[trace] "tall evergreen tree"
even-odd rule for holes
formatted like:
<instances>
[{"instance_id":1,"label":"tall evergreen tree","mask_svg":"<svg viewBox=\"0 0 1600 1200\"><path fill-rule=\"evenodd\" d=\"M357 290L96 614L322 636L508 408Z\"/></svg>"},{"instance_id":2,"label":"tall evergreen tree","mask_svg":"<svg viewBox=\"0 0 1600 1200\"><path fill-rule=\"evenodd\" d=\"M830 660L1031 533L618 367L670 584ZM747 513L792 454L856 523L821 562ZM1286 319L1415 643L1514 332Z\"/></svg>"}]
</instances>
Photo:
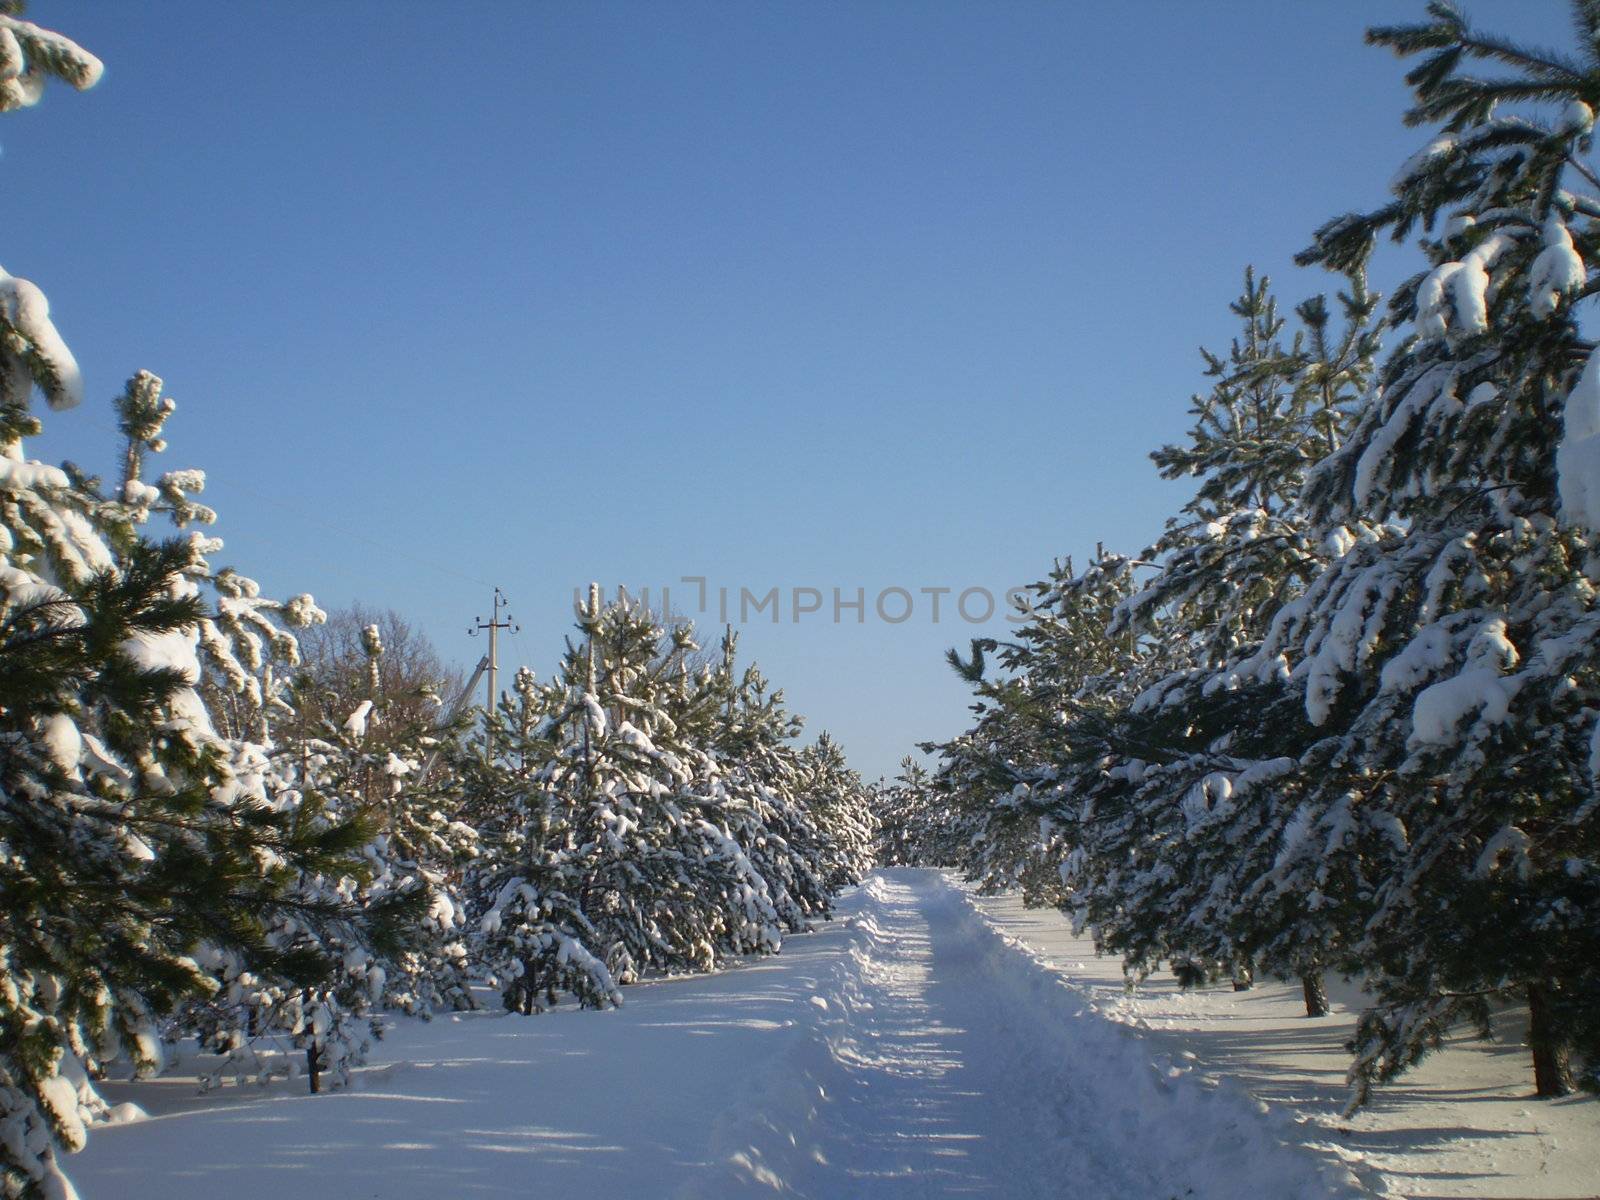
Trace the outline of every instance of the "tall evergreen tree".
<instances>
[{"instance_id":1,"label":"tall evergreen tree","mask_svg":"<svg viewBox=\"0 0 1600 1200\"><path fill-rule=\"evenodd\" d=\"M1395 293L1390 320L1404 333L1349 441L1310 478L1308 499L1324 528L1371 528L1313 588L1303 609L1272 638L1305 684L1308 716L1327 733L1310 819L1343 808L1389 828L1393 846L1374 885L1373 912L1358 946L1378 1001L1361 1022L1354 1079L1363 1091L1419 1059L1461 1015L1485 1023L1491 998L1516 995L1529 1003L1537 1091L1555 1096L1571 1088L1570 1050L1600 1063L1600 811L1595 788L1597 611L1591 442L1600 374L1579 317L1592 285L1600 201L1590 160L1594 105L1600 102L1600 5L1575 2L1576 52L1552 53L1479 33L1452 4L1430 3L1425 23L1369 30L1368 40L1421 60L1407 77L1417 96L1407 123L1441 125L1438 137L1401 169L1388 205L1327 223L1303 259L1344 270L1364 262L1380 232L1416 240L1429 265Z\"/></svg>"},{"instance_id":2,"label":"tall evergreen tree","mask_svg":"<svg viewBox=\"0 0 1600 1200\"><path fill-rule=\"evenodd\" d=\"M1157 568L1140 592L1119 607L1108 634L1150 636L1152 614L1165 621L1164 639L1185 638L1187 665L1162 677L1118 719L1139 779L1129 804L1146 815L1119 828L1139 844L1104 838L1116 824L1087 830L1102 861L1148 861L1150 870L1119 872L1120 887L1094 905L1100 937L1142 970L1168 957L1192 980L1225 970L1243 983L1258 969L1303 978L1310 1015L1326 1011L1320 974L1335 962L1344 924L1323 901L1333 889L1326 872L1316 886L1288 886L1280 876L1282 836L1300 783L1296 760L1317 735L1305 718L1284 662L1257 652L1272 625L1344 547L1351 535L1321 536L1299 502L1306 473L1339 445L1372 373L1377 340L1372 318L1376 305L1358 271L1340 298L1345 320L1336 335L1321 296L1297 307L1299 326L1287 342L1267 282L1246 271L1244 292L1232 307L1244 326L1227 357L1202 352L1214 387L1194 402L1196 423L1186 444L1166 446L1152 455L1165 476L1199 478L1198 492L1144 557Z\"/></svg>"},{"instance_id":3,"label":"tall evergreen tree","mask_svg":"<svg viewBox=\"0 0 1600 1200\"><path fill-rule=\"evenodd\" d=\"M172 471L148 482L143 470L174 407L153 375L136 375L116 405L127 445L120 480L111 494L71 465L58 469L25 458L24 441L42 428L29 406L35 388L54 409L77 405L82 391L77 365L52 324L43 294L27 281L0 271L0 667L0 894L0 1167L7 1195L71 1197L55 1151L81 1146L86 1124L102 1107L89 1080L118 1060L144 1071L159 1066L161 1022L247 976L278 986L318 985L331 971L326 944L371 942L382 931L343 897L306 895L303 879L343 873L362 830L349 822L308 819L269 790L260 747L217 731L197 689L206 668L263 705L271 688L271 662L292 667L296 643L287 628L321 616L308 596L281 605L263 598L253 581L207 561L222 545L192 530L180 541L153 542L143 528L157 514L181 528L212 518L193 497L205 483L199 471ZM35 102L48 75L85 87L98 77L100 64L66 39L19 20L17 3L0 4L0 111ZM292 922L304 935L291 942L268 935Z\"/></svg>"}]
</instances>

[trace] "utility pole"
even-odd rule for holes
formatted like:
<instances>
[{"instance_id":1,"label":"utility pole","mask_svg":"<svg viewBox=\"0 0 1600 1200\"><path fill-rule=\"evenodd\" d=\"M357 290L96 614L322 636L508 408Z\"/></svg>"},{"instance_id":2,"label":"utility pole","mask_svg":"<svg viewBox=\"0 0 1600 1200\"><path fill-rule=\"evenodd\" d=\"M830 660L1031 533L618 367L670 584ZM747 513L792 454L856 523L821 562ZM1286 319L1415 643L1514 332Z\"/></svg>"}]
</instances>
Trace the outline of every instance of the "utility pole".
<instances>
[{"instance_id":1,"label":"utility pole","mask_svg":"<svg viewBox=\"0 0 1600 1200\"><path fill-rule=\"evenodd\" d=\"M481 618L475 618L476 625L467 629L470 637L487 629L488 639L486 698L485 763L493 763L492 737L495 709L498 666L497 649L497 632L503 628L517 633L521 627L513 623L509 611L505 621L500 621L500 610L509 604L501 590L496 586L493 591L491 620L485 623Z\"/></svg>"}]
</instances>

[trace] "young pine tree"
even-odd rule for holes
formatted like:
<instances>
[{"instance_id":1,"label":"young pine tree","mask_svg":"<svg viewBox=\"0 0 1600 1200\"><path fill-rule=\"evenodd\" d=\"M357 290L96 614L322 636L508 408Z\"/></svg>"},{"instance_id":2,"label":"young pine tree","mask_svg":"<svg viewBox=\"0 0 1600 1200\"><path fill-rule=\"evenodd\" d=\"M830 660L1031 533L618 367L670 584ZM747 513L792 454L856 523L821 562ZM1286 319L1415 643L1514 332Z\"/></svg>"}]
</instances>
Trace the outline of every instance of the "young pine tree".
<instances>
[{"instance_id":1,"label":"young pine tree","mask_svg":"<svg viewBox=\"0 0 1600 1200\"><path fill-rule=\"evenodd\" d=\"M1144 557L1157 568L1139 592L1118 608L1109 633L1152 637L1154 616L1164 621L1163 640L1183 639L1188 666L1168 674L1130 705L1117 721L1140 774L1133 804L1144 819L1110 827L1134 835L1139 844L1104 843L1098 861L1149 861L1149 870L1120 872L1120 892L1102 905L1101 937L1141 970L1170 957L1186 978L1198 980L1226 971L1243 984L1258 970L1302 978L1309 1016L1327 1011L1321 973L1338 959L1344 912L1325 901L1335 887L1326 870L1316 885L1279 878L1282 839L1299 784L1297 758L1316 739L1282 660L1258 652L1273 623L1296 604L1348 538L1323 538L1299 502L1307 472L1339 446L1373 372L1377 338L1372 319L1376 304L1356 271L1340 298L1345 320L1336 334L1321 296L1297 307L1299 326L1288 341L1268 284L1246 271L1243 295L1231 306L1243 325L1226 358L1203 351L1213 389L1193 402L1196 422L1187 443L1165 446L1152 456L1166 477L1197 477L1198 492Z\"/></svg>"},{"instance_id":2,"label":"young pine tree","mask_svg":"<svg viewBox=\"0 0 1600 1200\"><path fill-rule=\"evenodd\" d=\"M296 889L303 875L343 870L357 831L338 823L302 821L266 789L259 746L219 733L197 691L204 668L264 700L272 658L292 666L295 640L282 624L303 624L319 615L309 597L276 605L244 577L206 562L221 546L193 531L181 541L153 542L143 527L157 513L184 527L212 516L190 497L204 484L200 472L176 471L147 482L142 471L174 406L151 374L133 378L116 406L127 443L119 486L110 494L74 467L54 468L25 458L25 440L42 428L30 407L35 389L55 410L76 406L83 391L76 363L51 322L45 297L35 285L0 270L0 668L0 892L0 1170L6 1195L71 1197L56 1151L82 1145L86 1120L102 1107L89 1080L120 1061L126 1069L158 1069L161 1025L186 1006L225 988L215 963L223 957L274 983L310 982L325 973L326 960L265 936L266 927L292 918L316 938L371 936L360 913L341 900L310 904ZM15 2L0 4L0 112L35 102L49 75L86 87L99 76L99 63L69 41L21 20Z\"/></svg>"},{"instance_id":3,"label":"young pine tree","mask_svg":"<svg viewBox=\"0 0 1600 1200\"><path fill-rule=\"evenodd\" d=\"M1536 1091L1557 1096L1572 1087L1573 1054L1600 1064L1600 808L1596 792L1597 646L1596 465L1591 438L1600 425L1600 369L1584 327L1600 210L1591 156L1594 106L1600 102L1600 4L1574 3L1576 43L1571 53L1548 52L1479 33L1453 5L1433 3L1423 24L1369 30L1369 40L1420 60L1407 77L1417 99L1406 121L1442 127L1432 143L1402 168L1387 206L1327 223L1304 258L1344 270L1361 265L1380 232L1415 239L1427 265L1393 299L1390 319L1402 336L1348 441L1311 476L1307 492L1315 517L1329 531L1358 524L1374 533L1357 541L1312 588L1312 603L1274 638L1305 686L1307 713L1328 739L1309 809L1314 816L1343 805L1389 827L1391 841L1358 947L1377 1000L1360 1026L1354 1075L1359 1096L1425 1055L1460 1016L1485 1023L1492 998L1523 998L1529 1005Z\"/></svg>"}]
</instances>

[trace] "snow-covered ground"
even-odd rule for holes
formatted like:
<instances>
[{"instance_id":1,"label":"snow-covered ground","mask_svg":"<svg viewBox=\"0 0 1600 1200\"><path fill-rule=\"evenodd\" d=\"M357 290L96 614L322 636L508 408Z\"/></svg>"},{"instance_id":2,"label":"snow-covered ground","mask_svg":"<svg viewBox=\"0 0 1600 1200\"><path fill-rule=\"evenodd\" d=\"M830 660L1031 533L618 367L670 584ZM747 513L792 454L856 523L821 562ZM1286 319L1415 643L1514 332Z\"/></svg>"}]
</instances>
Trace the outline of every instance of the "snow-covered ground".
<instances>
[{"instance_id":1,"label":"snow-covered ground","mask_svg":"<svg viewBox=\"0 0 1600 1200\"><path fill-rule=\"evenodd\" d=\"M68 1167L86 1200L316 1198L583 1195L611 1198L1065 1196L1096 1200L1352 1197L1390 1184L1356 1155L1405 1172L1406 1190L1465 1195L1582 1196L1586 1182L1562 1190L1532 1170L1541 1159L1570 1186L1594 1163L1595 1105L1514 1103L1545 1135L1512 1135L1509 1115L1470 1123L1502 1103L1472 1089L1429 1091L1425 1076L1396 1090L1425 1094L1413 1117L1393 1106L1356 1119L1348 1136L1323 1123L1337 1089L1337 1053L1316 1049L1338 1022L1292 1024L1278 991L1184 997L1158 986L1124 998L1114 965L1088 957L1054 914L1027 913L1010 900L977 900L934 871L881 871L841 903L841 921L786 943L783 953L719 974L629 987L619 1012L560 1011L528 1019L490 1012L399 1024L349 1091L308 1097L291 1083L197 1097L190 1079L106 1086L109 1100L138 1102L151 1118L98 1129ZM1497 1150L1452 1145L1463 1120L1471 1138ZM1516 1177L1507 1165L1529 1166L1512 1190L1482 1191Z\"/></svg>"},{"instance_id":2,"label":"snow-covered ground","mask_svg":"<svg viewBox=\"0 0 1600 1200\"><path fill-rule=\"evenodd\" d=\"M1184 993L1166 973L1127 991L1118 960L1096 957L1090 939L1074 937L1067 921L1054 910L1026 910L1016 896L971 897L983 917L1026 953L1059 972L1101 1015L1139 1030L1150 1053L1191 1053L1199 1071L1235 1082L1301 1126L1298 1136L1360 1166L1375 1191L1415 1197L1584 1198L1600 1197L1600 1102L1581 1095L1553 1102L1533 1099L1525 1011L1508 1011L1496 1021L1493 1043L1463 1033L1400 1080L1378 1090L1369 1106L1347 1120L1341 1114L1350 1095L1344 1081L1349 1058L1342 1044L1352 1036L1361 998L1356 988L1329 980L1334 1012L1328 1019L1306 1019L1299 987L1267 982L1239 994L1228 985Z\"/></svg>"}]
</instances>

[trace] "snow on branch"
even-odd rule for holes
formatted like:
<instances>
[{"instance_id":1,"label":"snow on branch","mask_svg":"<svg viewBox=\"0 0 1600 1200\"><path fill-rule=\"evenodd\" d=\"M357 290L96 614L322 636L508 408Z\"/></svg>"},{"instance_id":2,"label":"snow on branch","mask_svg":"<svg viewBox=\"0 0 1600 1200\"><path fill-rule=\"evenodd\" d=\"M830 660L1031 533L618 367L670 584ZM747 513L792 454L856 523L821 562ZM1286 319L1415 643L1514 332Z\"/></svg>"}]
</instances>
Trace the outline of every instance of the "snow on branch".
<instances>
[{"instance_id":1,"label":"snow on branch","mask_svg":"<svg viewBox=\"0 0 1600 1200\"><path fill-rule=\"evenodd\" d=\"M54 76L80 91L96 85L105 70L100 60L66 37L17 18L0 14L0 112L34 105L41 98L46 80Z\"/></svg>"},{"instance_id":2,"label":"snow on branch","mask_svg":"<svg viewBox=\"0 0 1600 1200\"><path fill-rule=\"evenodd\" d=\"M13 276L0 267L0 399L19 404L24 400L29 383L38 385L53 410L74 408L82 399L82 379L77 363L51 321L48 301L41 290L30 281Z\"/></svg>"}]
</instances>

